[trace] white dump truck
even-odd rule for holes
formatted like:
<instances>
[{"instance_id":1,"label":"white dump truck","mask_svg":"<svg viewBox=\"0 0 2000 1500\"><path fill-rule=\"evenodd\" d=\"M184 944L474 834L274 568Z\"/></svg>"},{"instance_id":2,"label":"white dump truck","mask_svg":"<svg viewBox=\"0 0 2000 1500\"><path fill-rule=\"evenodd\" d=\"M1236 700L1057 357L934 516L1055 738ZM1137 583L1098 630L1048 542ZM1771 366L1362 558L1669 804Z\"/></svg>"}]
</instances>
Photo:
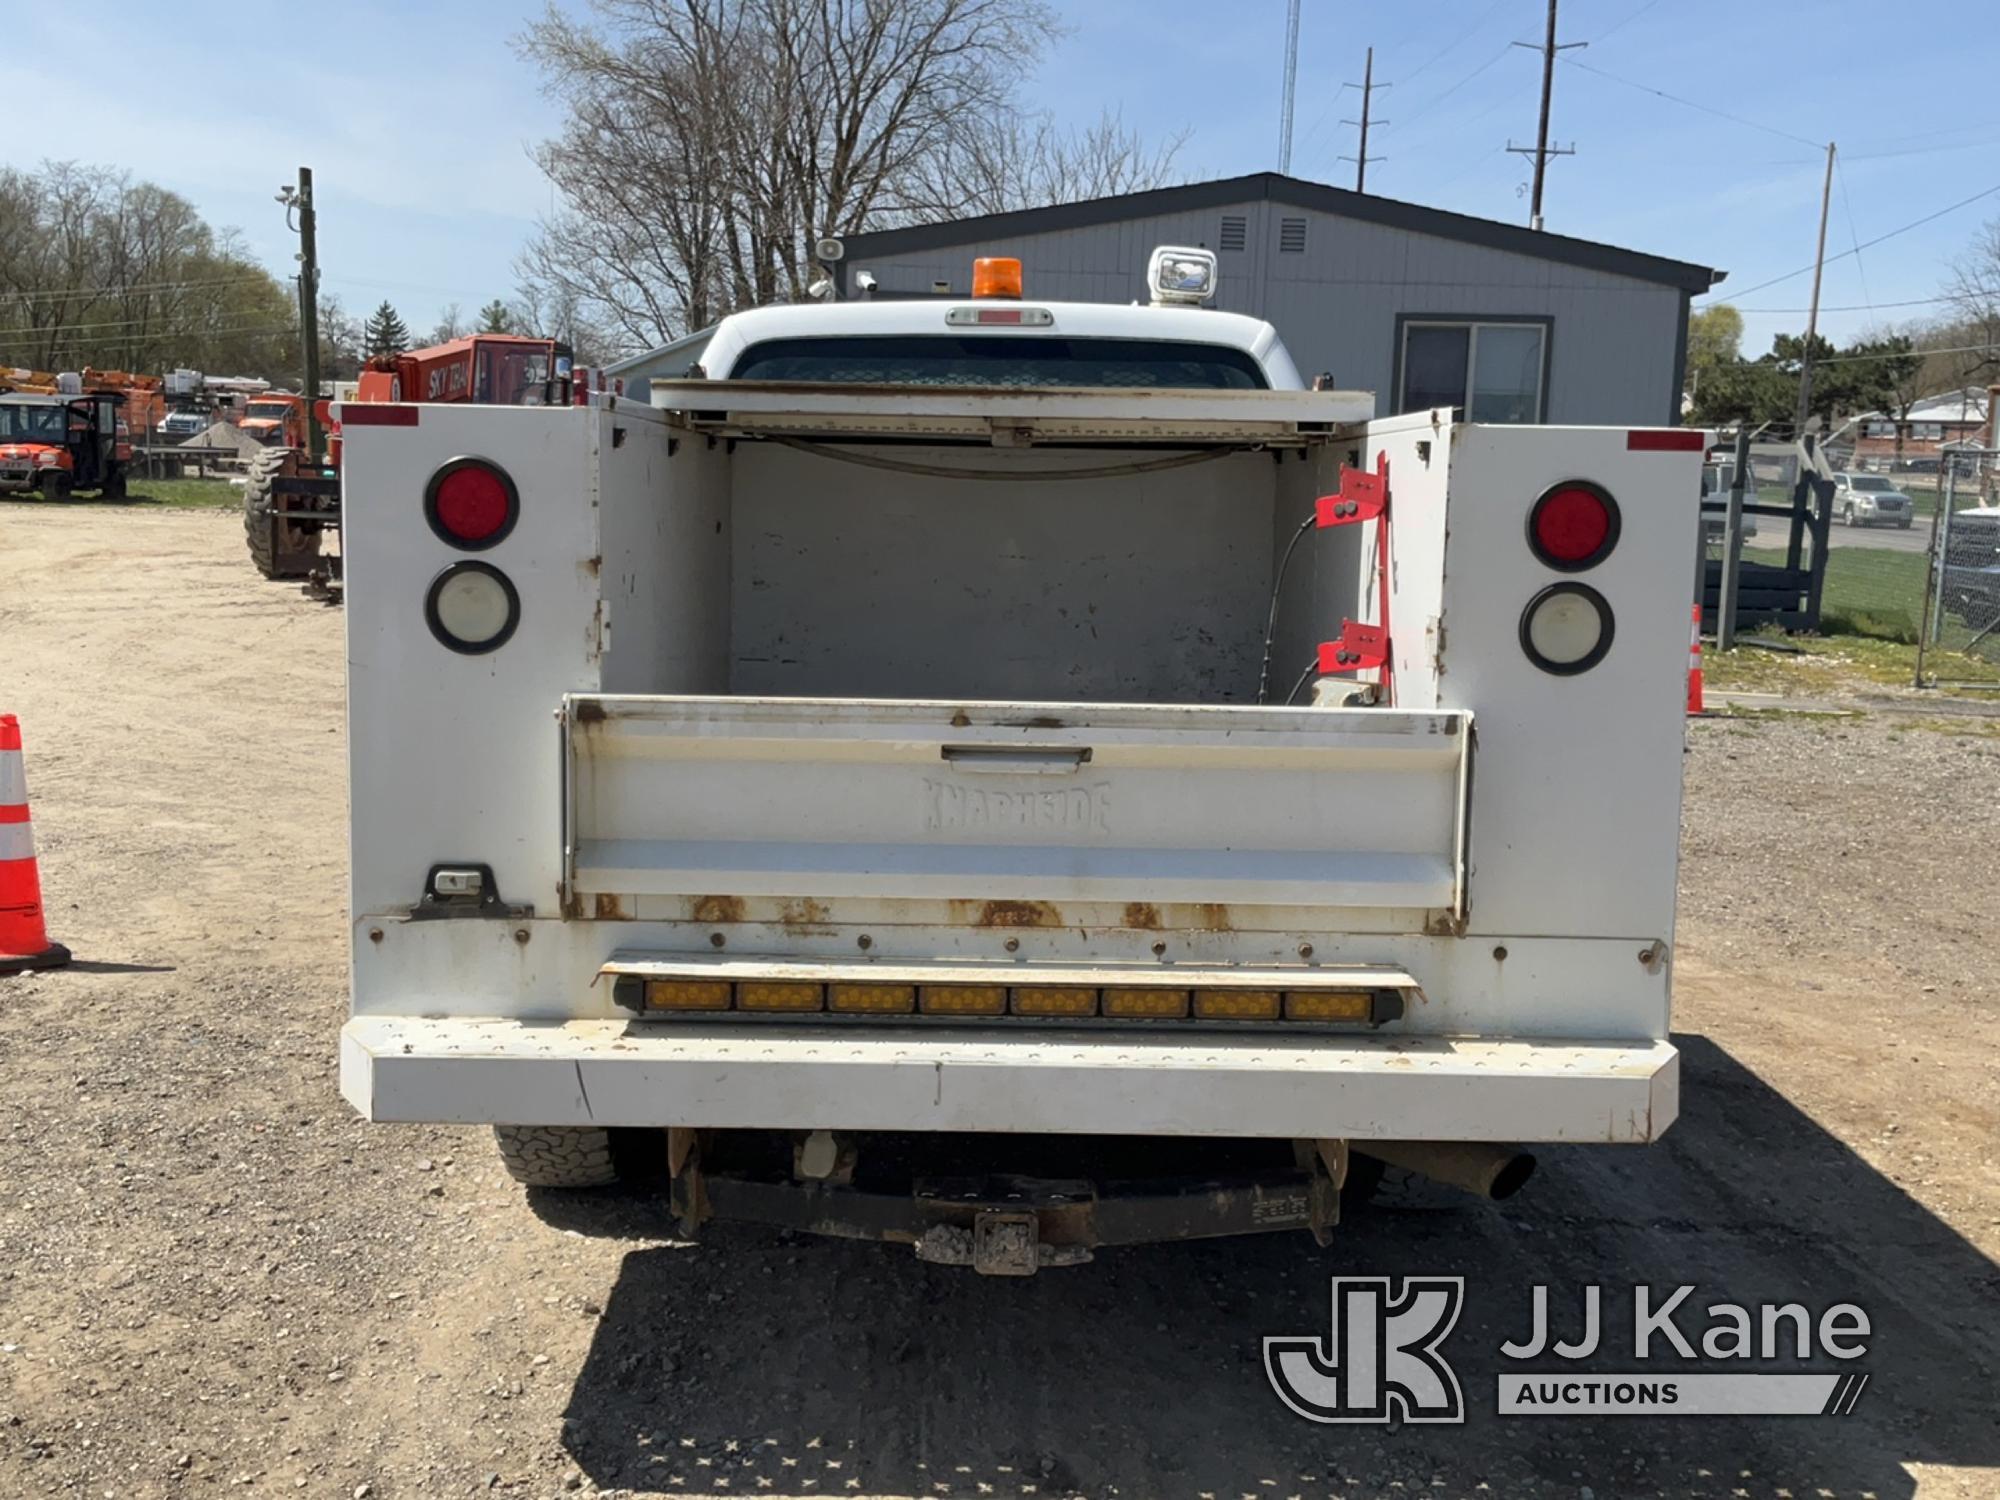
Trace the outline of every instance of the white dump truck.
<instances>
[{"instance_id":1,"label":"white dump truck","mask_svg":"<svg viewBox=\"0 0 2000 1500\"><path fill-rule=\"evenodd\" d=\"M539 1187L649 1182L687 1225L736 1218L913 1245L922 1258L1016 1275L1134 1241L1331 1225L1383 1163L1498 1195L1520 1184L1529 1142L1647 1143L1676 1118L1677 1054L1667 1040L1690 599L1706 434L1694 430L1466 425L1444 409L1375 419L1369 394L1306 388L1269 324L1205 308L1216 272L1206 251L1156 252L1148 306L1035 301L1010 262L981 263L973 294L762 309L726 318L687 377L654 381L648 405L597 392L573 409L381 404L343 409L352 805L352 1014L341 1035L342 1091L371 1120L490 1123L513 1175Z\"/></svg>"}]
</instances>

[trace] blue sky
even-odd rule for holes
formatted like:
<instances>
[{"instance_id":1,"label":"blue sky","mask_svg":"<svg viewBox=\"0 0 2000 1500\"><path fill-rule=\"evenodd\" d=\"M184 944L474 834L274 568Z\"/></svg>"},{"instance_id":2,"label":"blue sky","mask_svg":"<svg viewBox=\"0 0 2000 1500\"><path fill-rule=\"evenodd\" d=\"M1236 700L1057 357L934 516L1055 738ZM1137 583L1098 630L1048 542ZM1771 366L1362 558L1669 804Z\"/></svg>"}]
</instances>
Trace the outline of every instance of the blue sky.
<instances>
[{"instance_id":1,"label":"blue sky","mask_svg":"<svg viewBox=\"0 0 2000 1500\"><path fill-rule=\"evenodd\" d=\"M283 276L294 251L272 193L303 163L315 167L325 283L355 312L388 296L414 328L426 331L449 301L470 310L514 288L513 258L551 199L526 150L558 122L510 41L539 6L520 0L348 3L313 20L198 0L117 6L98 19L121 44L95 65L87 99L10 111L5 160L19 166L50 157L116 165L180 191ZM1811 262L1824 158L1808 141L1840 140L1829 256L2000 183L2000 129L1976 83L2000 70L2000 25L1902 31L1881 5L1843 0L1564 0L1560 39L1590 42L1557 70L1553 135L1578 151L1551 164L1545 209L1548 229L1728 269L1721 295L1745 309L1752 351L1802 324L1810 276L1747 290ZM1503 148L1534 139L1539 56L1509 43L1541 37L1543 0L1304 0L1293 174L1350 185L1357 95L1364 47L1375 45L1378 92L1368 187L1381 194L1495 219L1525 221L1528 163ZM1163 6L1155 0L1065 0L1070 33L1054 40L1027 91L1030 104L1082 122L1110 106L1151 136L1191 130L1178 165L1194 178L1275 168L1285 0ZM1827 267L1821 328L1837 340L1935 309L1889 305L1936 297L1951 259L2000 208L2000 193ZM70 10L10 6L9 37L23 56L69 56L78 23ZM1751 124L1719 118L1647 93L1647 87L1699 101Z\"/></svg>"}]
</instances>

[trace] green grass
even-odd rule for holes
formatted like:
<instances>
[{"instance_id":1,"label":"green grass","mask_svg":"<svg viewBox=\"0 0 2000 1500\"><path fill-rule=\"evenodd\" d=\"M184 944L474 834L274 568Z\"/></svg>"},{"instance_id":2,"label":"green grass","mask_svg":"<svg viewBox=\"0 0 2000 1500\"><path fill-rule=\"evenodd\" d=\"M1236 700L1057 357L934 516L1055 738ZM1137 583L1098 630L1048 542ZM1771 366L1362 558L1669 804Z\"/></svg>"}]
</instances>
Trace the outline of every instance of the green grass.
<instances>
[{"instance_id":1,"label":"green grass","mask_svg":"<svg viewBox=\"0 0 2000 1500\"><path fill-rule=\"evenodd\" d=\"M1922 610L1928 559L1924 553L1888 549L1844 546L1830 549L1822 597L1821 631L1828 636L1859 636L1914 646ZM1782 549L1744 548L1744 561L1782 568L1786 555Z\"/></svg>"},{"instance_id":2,"label":"green grass","mask_svg":"<svg viewBox=\"0 0 2000 1500\"><path fill-rule=\"evenodd\" d=\"M130 482L126 504L153 504L183 508L212 508L241 509L242 503L242 487L221 479L154 479L134 478Z\"/></svg>"},{"instance_id":3,"label":"green grass","mask_svg":"<svg viewBox=\"0 0 2000 1500\"><path fill-rule=\"evenodd\" d=\"M1802 696L1830 695L1883 686L1910 687L1915 683L1916 646L1853 634L1832 634L1823 636L1786 638L1796 652L1776 652L1745 643L1726 653L1708 645L1704 650L1704 684L1714 689ZM1926 670L1948 680L2000 684L2000 662L1933 647L1926 655Z\"/></svg>"},{"instance_id":4,"label":"green grass","mask_svg":"<svg viewBox=\"0 0 2000 1500\"><path fill-rule=\"evenodd\" d=\"M77 494L59 504L64 508L78 506L135 506L241 510L241 487L222 479L148 479L135 477L130 480L127 497L117 500L105 499L93 491ZM11 492L0 495L0 504L23 506L55 506L43 499L38 492Z\"/></svg>"}]
</instances>

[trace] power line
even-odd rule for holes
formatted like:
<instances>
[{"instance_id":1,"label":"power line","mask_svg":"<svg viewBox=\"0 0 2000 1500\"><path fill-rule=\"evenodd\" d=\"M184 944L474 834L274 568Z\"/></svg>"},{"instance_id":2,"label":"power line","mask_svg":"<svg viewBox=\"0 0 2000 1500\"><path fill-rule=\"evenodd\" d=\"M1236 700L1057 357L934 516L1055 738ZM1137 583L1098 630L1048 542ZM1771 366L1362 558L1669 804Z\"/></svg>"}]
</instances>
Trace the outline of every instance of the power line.
<instances>
[{"instance_id":1,"label":"power line","mask_svg":"<svg viewBox=\"0 0 2000 1500\"><path fill-rule=\"evenodd\" d=\"M1916 141L1922 141L1945 135L1959 135L1976 132L1986 132L1994 129L1994 122L1990 117L1979 121L1956 126L1934 128L1898 136L1868 137L1860 138L1860 143L1868 145L1896 145Z\"/></svg>"},{"instance_id":2,"label":"power line","mask_svg":"<svg viewBox=\"0 0 2000 1500\"><path fill-rule=\"evenodd\" d=\"M1722 110L1609 72L1573 58L1564 58L1564 62L1601 77L1658 97L1741 125L1820 150L1825 148L1826 142L1817 141Z\"/></svg>"},{"instance_id":3,"label":"power line","mask_svg":"<svg viewBox=\"0 0 2000 1500\"><path fill-rule=\"evenodd\" d=\"M1611 36L1648 12L1658 4L1660 0L1646 0L1640 6L1595 39L1596 43L1600 44Z\"/></svg>"},{"instance_id":4,"label":"power line","mask_svg":"<svg viewBox=\"0 0 2000 1500\"><path fill-rule=\"evenodd\" d=\"M1949 144L1939 144L1896 150L1864 153L1851 155L1849 160L1866 161L1946 154L1971 149L1987 150L2000 143L2000 137Z\"/></svg>"},{"instance_id":5,"label":"power line","mask_svg":"<svg viewBox=\"0 0 2000 1500\"><path fill-rule=\"evenodd\" d=\"M1429 57L1402 80L1407 84L1452 51L1487 22L1501 7L1505 0L1495 0L1471 25L1458 31L1450 42Z\"/></svg>"},{"instance_id":6,"label":"power line","mask_svg":"<svg viewBox=\"0 0 2000 1500\"><path fill-rule=\"evenodd\" d=\"M1513 50L1511 43L1502 47L1490 58L1419 108L1414 116L1405 121L1406 128L1432 110L1446 98L1490 68Z\"/></svg>"},{"instance_id":7,"label":"power line","mask_svg":"<svg viewBox=\"0 0 2000 1500\"><path fill-rule=\"evenodd\" d=\"M1872 247L2000 192L2000 183L1990 187L1858 245L1849 251L1840 252L1828 259L1838 260ZM1813 271L1813 266L1809 264L1798 269L1770 279L1732 294L1734 296L1746 296ZM1715 292L1702 294L1704 298L1715 297Z\"/></svg>"},{"instance_id":8,"label":"power line","mask_svg":"<svg viewBox=\"0 0 2000 1500\"><path fill-rule=\"evenodd\" d=\"M124 319L73 324L39 325L0 329L0 335L64 337L81 332L98 332L107 340L114 340L116 335L102 335L100 331L108 329L131 330L153 327L164 331L172 326L173 320L166 318L130 318ZM260 311L242 311L224 315L222 319L204 319L199 328L188 332L197 333L214 330L233 331L233 325L226 319L260 318L268 315Z\"/></svg>"},{"instance_id":9,"label":"power line","mask_svg":"<svg viewBox=\"0 0 2000 1500\"><path fill-rule=\"evenodd\" d=\"M1961 300L1951 296L1933 297L1876 303L1823 306L1822 311L1834 312L1873 311L1905 307L1933 305ZM1738 311L1746 313L1769 314L1803 314L1809 310L1805 308L1738 307Z\"/></svg>"},{"instance_id":10,"label":"power line","mask_svg":"<svg viewBox=\"0 0 2000 1500\"><path fill-rule=\"evenodd\" d=\"M17 302L53 301L84 297L119 296L142 292L187 290L237 284L245 281L265 279L279 281L275 276L260 267L225 277L192 280L100 286L84 286L34 291L0 292L0 303Z\"/></svg>"},{"instance_id":11,"label":"power line","mask_svg":"<svg viewBox=\"0 0 2000 1500\"><path fill-rule=\"evenodd\" d=\"M1861 280L1864 302L1871 301L1864 265L1861 258L1859 241L1843 168L1836 164L1844 212L1849 222L1853 254L1857 262L1857 270ZM1874 309L1871 305L1868 310L1873 313Z\"/></svg>"},{"instance_id":12,"label":"power line","mask_svg":"<svg viewBox=\"0 0 2000 1500\"><path fill-rule=\"evenodd\" d=\"M1829 364L1876 361L1908 355L1927 355L1961 353L1980 353L1985 354L2000 353L2000 345L1990 344L1980 344L1937 348L1914 348L1910 350L1888 353L1841 355L1813 360L1815 367Z\"/></svg>"},{"instance_id":13,"label":"power line","mask_svg":"<svg viewBox=\"0 0 2000 1500\"><path fill-rule=\"evenodd\" d=\"M1336 89L1333 95L1323 107L1299 144L1298 153L1301 157L1311 158L1322 129L1331 117L1341 95L1349 88L1356 86L1343 82Z\"/></svg>"}]
</instances>

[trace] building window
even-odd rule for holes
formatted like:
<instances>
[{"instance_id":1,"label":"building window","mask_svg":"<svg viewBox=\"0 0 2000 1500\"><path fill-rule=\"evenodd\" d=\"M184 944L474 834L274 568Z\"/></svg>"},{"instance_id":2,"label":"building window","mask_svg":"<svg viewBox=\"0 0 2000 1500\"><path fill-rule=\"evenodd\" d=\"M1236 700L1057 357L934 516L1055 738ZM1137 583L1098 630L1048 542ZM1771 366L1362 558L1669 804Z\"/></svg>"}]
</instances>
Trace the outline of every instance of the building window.
<instances>
[{"instance_id":1,"label":"building window","mask_svg":"<svg viewBox=\"0 0 2000 1500\"><path fill-rule=\"evenodd\" d=\"M1942 438L1942 425L1934 422L1920 422L1912 424L1911 436L1914 440L1936 442Z\"/></svg>"},{"instance_id":2,"label":"building window","mask_svg":"<svg viewBox=\"0 0 2000 1500\"><path fill-rule=\"evenodd\" d=\"M1403 322L1398 412L1441 407L1457 408L1469 422L1532 423L1542 420L1549 325L1546 321L1411 321Z\"/></svg>"},{"instance_id":3,"label":"building window","mask_svg":"<svg viewBox=\"0 0 2000 1500\"><path fill-rule=\"evenodd\" d=\"M1867 423L1864 435L1869 438L1884 439L1890 439L1895 436L1896 424L1891 420L1872 420Z\"/></svg>"},{"instance_id":4,"label":"building window","mask_svg":"<svg viewBox=\"0 0 2000 1500\"><path fill-rule=\"evenodd\" d=\"M1281 253L1303 253L1306 248L1307 222L1304 218L1281 218L1279 232L1279 249Z\"/></svg>"},{"instance_id":5,"label":"building window","mask_svg":"<svg viewBox=\"0 0 2000 1500\"><path fill-rule=\"evenodd\" d=\"M1219 247L1222 252L1242 252L1247 246L1247 217L1238 215L1224 215L1221 220Z\"/></svg>"}]
</instances>

